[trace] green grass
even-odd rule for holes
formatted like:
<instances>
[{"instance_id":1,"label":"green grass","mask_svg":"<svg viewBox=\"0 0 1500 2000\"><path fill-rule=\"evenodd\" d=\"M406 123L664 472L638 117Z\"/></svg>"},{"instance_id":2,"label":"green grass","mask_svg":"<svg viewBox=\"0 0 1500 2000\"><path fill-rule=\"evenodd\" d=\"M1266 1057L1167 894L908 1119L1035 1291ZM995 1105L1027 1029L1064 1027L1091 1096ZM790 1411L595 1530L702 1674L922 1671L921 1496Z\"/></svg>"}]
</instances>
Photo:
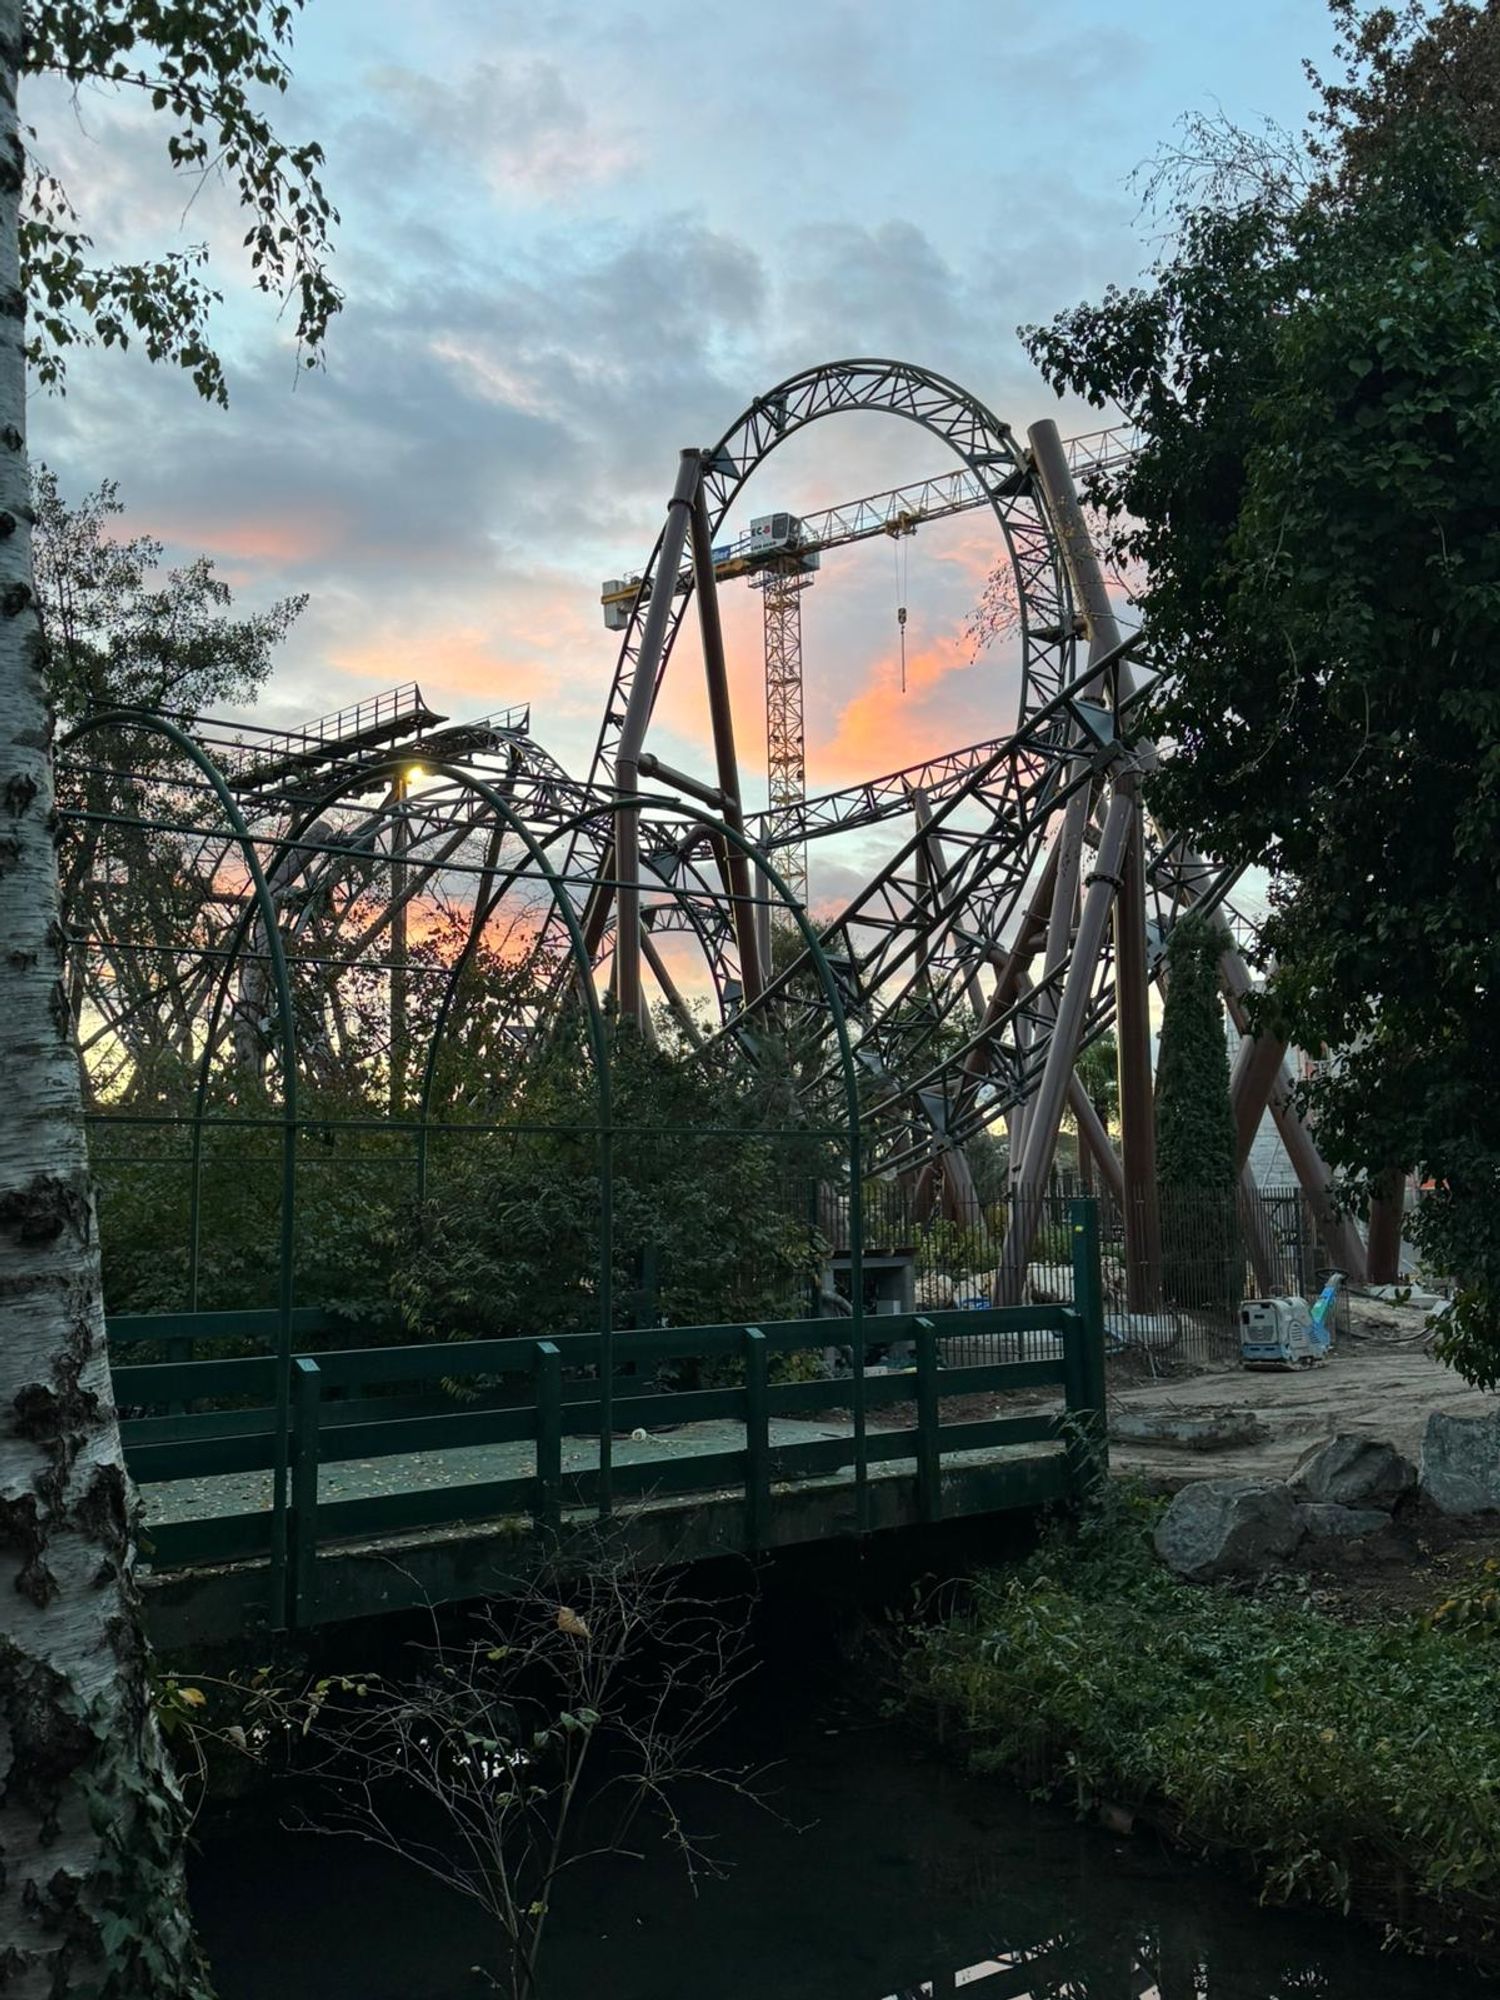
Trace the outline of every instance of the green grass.
<instances>
[{"instance_id":1,"label":"green grass","mask_svg":"<svg viewBox=\"0 0 1500 2000\"><path fill-rule=\"evenodd\" d=\"M1126 1493L1075 1535L1053 1534L1023 1566L982 1579L969 1613L919 1636L906 1661L908 1697L962 1733L976 1766L1071 1789L1082 1807L1100 1798L1136 1805L1183 1840L1251 1858L1269 1895L1351 1906L1439 1942L1460 1931L1470 1946L1485 1942L1500 1916L1500 1625L1454 1615L1377 1627L1344 1624L1309 1607L1295 1590L1253 1597L1179 1583L1157 1562L1149 1541L1156 1505Z\"/></svg>"}]
</instances>

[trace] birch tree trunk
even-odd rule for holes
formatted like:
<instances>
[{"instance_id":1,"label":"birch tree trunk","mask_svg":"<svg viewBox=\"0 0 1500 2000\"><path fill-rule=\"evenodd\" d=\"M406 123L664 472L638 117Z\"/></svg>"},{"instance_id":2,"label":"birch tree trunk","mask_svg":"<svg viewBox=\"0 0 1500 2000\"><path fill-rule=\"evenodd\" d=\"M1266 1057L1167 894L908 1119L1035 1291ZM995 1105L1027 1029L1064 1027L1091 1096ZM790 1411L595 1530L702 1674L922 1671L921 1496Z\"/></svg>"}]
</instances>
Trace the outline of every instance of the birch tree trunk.
<instances>
[{"instance_id":1,"label":"birch tree trunk","mask_svg":"<svg viewBox=\"0 0 1500 2000\"><path fill-rule=\"evenodd\" d=\"M187 1910L182 1871L183 1815L154 1722L132 1548L132 1508L104 1348L98 1247L60 929L51 743L32 584L25 422L24 304L17 247L24 156L17 112L23 0L0 0L0 1989L21 1999L180 2000L208 1993Z\"/></svg>"}]
</instances>

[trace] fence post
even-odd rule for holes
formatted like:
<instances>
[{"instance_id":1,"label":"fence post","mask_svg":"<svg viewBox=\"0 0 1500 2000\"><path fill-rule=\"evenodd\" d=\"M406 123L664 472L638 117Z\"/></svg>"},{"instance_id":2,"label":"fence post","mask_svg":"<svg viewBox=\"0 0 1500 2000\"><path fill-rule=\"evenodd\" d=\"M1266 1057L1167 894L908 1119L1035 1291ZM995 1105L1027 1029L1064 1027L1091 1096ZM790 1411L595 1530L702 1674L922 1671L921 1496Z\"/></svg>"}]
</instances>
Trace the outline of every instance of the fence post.
<instances>
[{"instance_id":1,"label":"fence post","mask_svg":"<svg viewBox=\"0 0 1500 2000\"><path fill-rule=\"evenodd\" d=\"M770 1456L768 1382L768 1344L763 1330L753 1326L745 1328L746 1516L747 1545L753 1553L765 1549L770 1541Z\"/></svg>"},{"instance_id":2,"label":"fence post","mask_svg":"<svg viewBox=\"0 0 1500 2000\"><path fill-rule=\"evenodd\" d=\"M562 1412L561 1352L552 1341L537 1341L535 1351L536 1425L535 1467L537 1489L533 1512L534 1526L540 1532L557 1532L561 1518Z\"/></svg>"},{"instance_id":3,"label":"fence post","mask_svg":"<svg viewBox=\"0 0 1500 2000\"><path fill-rule=\"evenodd\" d=\"M1068 1361L1068 1412L1078 1429L1077 1472L1081 1490L1088 1494L1108 1473L1108 1460L1103 1297L1100 1255L1098 1202L1093 1198L1080 1198L1070 1203L1075 1322L1064 1341L1078 1352Z\"/></svg>"},{"instance_id":4,"label":"fence post","mask_svg":"<svg viewBox=\"0 0 1500 2000\"><path fill-rule=\"evenodd\" d=\"M915 1319L917 1438L916 1452L918 1509L923 1523L937 1522L941 1517L941 1465L939 1431L938 1361L936 1328L930 1319L920 1316Z\"/></svg>"},{"instance_id":5,"label":"fence post","mask_svg":"<svg viewBox=\"0 0 1500 2000\"><path fill-rule=\"evenodd\" d=\"M315 1360L300 1355L292 1361L292 1412L293 1434L290 1479L291 1527L285 1617L287 1629L295 1630L316 1620L316 1524L319 1472L320 1371Z\"/></svg>"}]
</instances>

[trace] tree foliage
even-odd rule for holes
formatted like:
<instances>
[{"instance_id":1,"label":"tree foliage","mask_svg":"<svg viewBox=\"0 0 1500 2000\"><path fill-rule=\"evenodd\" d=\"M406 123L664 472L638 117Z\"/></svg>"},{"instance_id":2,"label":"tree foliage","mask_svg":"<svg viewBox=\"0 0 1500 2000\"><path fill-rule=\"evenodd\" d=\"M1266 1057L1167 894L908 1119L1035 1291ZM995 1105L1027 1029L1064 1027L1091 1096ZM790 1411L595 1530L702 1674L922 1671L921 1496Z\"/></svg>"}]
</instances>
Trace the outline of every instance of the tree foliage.
<instances>
[{"instance_id":1,"label":"tree foliage","mask_svg":"<svg viewBox=\"0 0 1500 2000\"><path fill-rule=\"evenodd\" d=\"M821 1268L823 1246L811 1221L812 1195L825 1161L821 1143L793 1130L777 1132L760 1088L625 1032L612 1048L611 1279L616 1325L713 1323L797 1314ZM599 1325L604 1185L596 1086L586 1054L565 1038L530 1077L500 1131L457 1132L432 1142L431 1192L421 1209L404 1211L393 1223L393 1292L412 1328L444 1339L584 1331Z\"/></svg>"},{"instance_id":2,"label":"tree foliage","mask_svg":"<svg viewBox=\"0 0 1500 2000\"><path fill-rule=\"evenodd\" d=\"M1028 331L1030 349L1056 387L1118 405L1141 439L1134 462L1096 485L1121 557L1141 569L1140 609L1168 675L1149 723L1169 747L1150 800L1161 821L1222 857L1270 871L1272 901L1261 950L1272 971L1262 1013L1305 1047L1337 1054L1307 1094L1327 1156L1358 1179L1413 1165L1437 1186L1416 1224L1427 1248L1463 1285L1447 1348L1476 1381L1500 1380L1500 1110L1491 1085L1500 1056L1500 876L1500 390L1500 211L1492 166L1497 41L1492 9L1451 4L1432 11L1340 9L1348 74L1323 90L1306 187L1278 173L1182 212L1174 239L1147 282Z\"/></svg>"},{"instance_id":3,"label":"tree foliage","mask_svg":"<svg viewBox=\"0 0 1500 2000\"><path fill-rule=\"evenodd\" d=\"M46 644L45 670L49 696L64 728L95 707L128 706L192 715L222 704L243 705L254 700L272 668L274 651L307 603L305 594L280 600L263 612L231 617L233 594L206 554L157 577L165 549L149 534L122 539L111 532L113 520L124 513L116 482L107 481L73 508L64 501L54 472L40 464L33 473L33 557L37 598Z\"/></svg>"},{"instance_id":4,"label":"tree foliage","mask_svg":"<svg viewBox=\"0 0 1500 2000\"><path fill-rule=\"evenodd\" d=\"M59 76L77 91L92 86L120 97L141 99L162 118L169 165L193 184L217 177L227 180L249 225L243 242L257 287L295 308L296 335L303 361L313 366L342 297L327 270L331 230L339 219L322 185L323 150L314 142L288 143L278 135L259 98L286 93L294 19L305 0L31 0L24 10L23 74ZM222 296L207 283L208 246L199 244L138 261L101 262L63 183L47 167L38 134L28 131L30 162L22 209L21 253L29 326L27 357L42 387L63 386L68 348L97 344L126 348L136 339L151 359L181 366L206 399L227 402L224 368L209 339L209 317Z\"/></svg>"}]
</instances>

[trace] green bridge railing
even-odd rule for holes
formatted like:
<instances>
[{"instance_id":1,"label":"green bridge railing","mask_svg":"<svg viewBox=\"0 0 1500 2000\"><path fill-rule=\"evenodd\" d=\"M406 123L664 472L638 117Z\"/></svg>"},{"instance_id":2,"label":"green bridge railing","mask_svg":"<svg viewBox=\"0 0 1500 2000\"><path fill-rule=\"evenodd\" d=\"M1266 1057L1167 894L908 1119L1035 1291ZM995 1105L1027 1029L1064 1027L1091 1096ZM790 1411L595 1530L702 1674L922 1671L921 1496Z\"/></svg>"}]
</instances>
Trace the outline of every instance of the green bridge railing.
<instances>
[{"instance_id":1,"label":"green bridge railing","mask_svg":"<svg viewBox=\"0 0 1500 2000\"><path fill-rule=\"evenodd\" d=\"M274 1338L281 1321L277 1311L115 1317L108 1326L128 1465L139 1486L274 1471L286 1504L227 1511L205 1487L194 1515L147 1525L147 1552L156 1569L268 1560L270 1623L294 1629L317 1622L320 1549L516 1516L531 1533L551 1533L579 1508L607 1517L618 1503L737 1492L742 1509L739 1545L756 1552L774 1544L773 1492L788 1485L847 1477L853 1486L855 1526L866 1527L872 1468L910 1463L915 1518L933 1523L944 1516L944 1466L956 1454L1050 1443L1049 1471L995 1487L999 1506L1081 1496L1102 1470L1105 1450L1104 1344L1095 1204L1075 1203L1072 1220L1075 1305L885 1316L865 1324L865 1341L912 1344L912 1369L864 1377L862 1398L841 1381L776 1379L776 1360L838 1345L842 1321L802 1319L764 1325L642 1329L613 1338L611 1381L601 1333L295 1353L288 1398L278 1396L280 1355L131 1363L131 1347ZM445 1480L441 1467L411 1488L352 1498L320 1498L321 1467L530 1442L532 1470L491 1479ZM713 1419L742 1426L743 1444L670 1458L564 1468L565 1440ZM1061 1391L1059 1407L1040 1413L945 1421L948 1399L1050 1387ZM787 1442L773 1439L772 1422L852 1405L850 1434ZM952 1368L941 1365L945 1341L972 1343L977 1331L1016 1351L1015 1357ZM650 1377L659 1364L690 1361L732 1379L712 1387L660 1389ZM309 1345L333 1324L323 1313L296 1312L292 1332ZM911 1404L915 1421L888 1430L865 1422L869 1411Z\"/></svg>"}]
</instances>

